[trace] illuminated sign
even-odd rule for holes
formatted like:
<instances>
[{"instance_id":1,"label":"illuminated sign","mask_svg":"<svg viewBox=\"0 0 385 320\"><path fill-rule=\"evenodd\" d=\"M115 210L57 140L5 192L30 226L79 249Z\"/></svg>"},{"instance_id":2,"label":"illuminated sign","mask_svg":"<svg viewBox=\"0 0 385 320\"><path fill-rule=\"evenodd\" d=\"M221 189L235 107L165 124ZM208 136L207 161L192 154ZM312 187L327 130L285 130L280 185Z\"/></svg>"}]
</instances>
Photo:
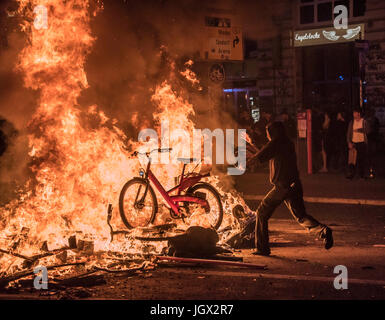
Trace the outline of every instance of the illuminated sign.
<instances>
[{"instance_id":1,"label":"illuminated sign","mask_svg":"<svg viewBox=\"0 0 385 320\"><path fill-rule=\"evenodd\" d=\"M295 47L330 44L335 43L340 43L364 39L364 24L360 24L356 25L350 25L348 29L343 29L337 30L333 27L320 29L315 29L307 30L295 31L293 35L293 42Z\"/></svg>"}]
</instances>

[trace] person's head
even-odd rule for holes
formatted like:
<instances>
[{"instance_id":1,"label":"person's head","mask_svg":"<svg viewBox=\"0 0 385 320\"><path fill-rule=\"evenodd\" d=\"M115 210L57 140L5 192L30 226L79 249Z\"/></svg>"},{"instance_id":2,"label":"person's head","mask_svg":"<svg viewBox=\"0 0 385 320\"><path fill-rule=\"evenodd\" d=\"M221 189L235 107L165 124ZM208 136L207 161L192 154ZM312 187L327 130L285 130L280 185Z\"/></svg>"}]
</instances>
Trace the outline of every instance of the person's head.
<instances>
[{"instance_id":1,"label":"person's head","mask_svg":"<svg viewBox=\"0 0 385 320\"><path fill-rule=\"evenodd\" d=\"M362 110L358 108L355 108L353 111L353 118L356 120L360 120L362 117Z\"/></svg>"},{"instance_id":2,"label":"person's head","mask_svg":"<svg viewBox=\"0 0 385 320\"><path fill-rule=\"evenodd\" d=\"M286 137L286 133L285 128L282 122L278 121L274 121L266 126L266 129L267 137L269 140L270 141L279 138Z\"/></svg>"}]
</instances>

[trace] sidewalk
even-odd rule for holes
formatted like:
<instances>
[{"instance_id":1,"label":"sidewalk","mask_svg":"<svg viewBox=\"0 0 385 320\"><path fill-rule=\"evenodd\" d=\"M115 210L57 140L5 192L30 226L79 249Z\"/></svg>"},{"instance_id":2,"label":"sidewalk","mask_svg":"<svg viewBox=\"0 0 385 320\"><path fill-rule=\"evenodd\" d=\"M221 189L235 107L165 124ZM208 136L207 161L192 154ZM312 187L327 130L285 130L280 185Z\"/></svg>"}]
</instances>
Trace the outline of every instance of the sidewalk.
<instances>
[{"instance_id":1,"label":"sidewalk","mask_svg":"<svg viewBox=\"0 0 385 320\"><path fill-rule=\"evenodd\" d=\"M305 201L310 202L329 203L352 204L385 205L385 179L381 178L371 179L366 180L362 179L347 180L343 174L325 173L327 174L315 174L311 175L305 174L301 174L301 178L303 185ZM269 176L267 172L265 173L249 173L235 177L236 185L236 189L244 194L246 200L261 200L264 195L270 190L271 186L269 182Z\"/></svg>"}]
</instances>

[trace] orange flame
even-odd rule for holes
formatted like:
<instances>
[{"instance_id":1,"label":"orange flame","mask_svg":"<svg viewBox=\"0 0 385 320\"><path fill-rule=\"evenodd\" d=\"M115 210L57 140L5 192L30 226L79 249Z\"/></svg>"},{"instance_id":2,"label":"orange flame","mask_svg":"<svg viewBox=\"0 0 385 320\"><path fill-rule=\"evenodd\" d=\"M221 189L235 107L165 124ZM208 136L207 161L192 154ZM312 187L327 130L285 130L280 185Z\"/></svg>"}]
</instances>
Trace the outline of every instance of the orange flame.
<instances>
[{"instance_id":1,"label":"orange flame","mask_svg":"<svg viewBox=\"0 0 385 320\"><path fill-rule=\"evenodd\" d=\"M31 133L29 137L30 155L35 178L26 185L26 191L21 197L0 210L4 222L1 232L0 244L6 243L11 236L23 229L28 231L28 240L20 250L25 254L35 253L39 250L38 243L50 239L58 245L63 244L67 236L76 232L81 232L95 240L95 250L108 247L109 231L106 221L106 209L108 203L116 203L123 184L137 173L140 165L138 161L131 159L123 144L126 139L123 132L117 127L117 121L109 119L97 106L92 106L84 111L78 107L77 100L82 90L88 87L86 74L84 68L85 60L95 40L92 36L89 24L91 15L96 12L90 12L90 4L88 0L19 0L19 13L26 17L23 27L28 37L28 44L20 54L17 69L23 73L25 86L40 92L39 106L30 122ZM189 117L194 113L193 106L175 93L168 81L157 87L152 99L157 108L154 118L158 124L165 120L169 121L174 129L182 129L191 133L194 128L194 124ZM165 187L173 187L174 177L180 174L181 165L170 164L153 166L153 171ZM236 203L245 203L237 194L227 194L222 191L225 214L224 224L233 224L234 220L231 215L227 214ZM46 6L48 15L47 28L36 29L33 25L33 8L38 5ZM176 133L170 133L170 146L174 149L175 155L183 151L186 142ZM4 271L13 261L0 256L0 271ZM212 177L208 179L220 190L218 177ZM108 248L123 249L127 245L114 243ZM190 71L184 74L194 82L197 77ZM130 141L130 145L134 150L139 146L138 142ZM133 114L131 119L135 121L137 115ZM161 213L159 219L165 218ZM197 224L204 222L198 219Z\"/></svg>"}]
</instances>

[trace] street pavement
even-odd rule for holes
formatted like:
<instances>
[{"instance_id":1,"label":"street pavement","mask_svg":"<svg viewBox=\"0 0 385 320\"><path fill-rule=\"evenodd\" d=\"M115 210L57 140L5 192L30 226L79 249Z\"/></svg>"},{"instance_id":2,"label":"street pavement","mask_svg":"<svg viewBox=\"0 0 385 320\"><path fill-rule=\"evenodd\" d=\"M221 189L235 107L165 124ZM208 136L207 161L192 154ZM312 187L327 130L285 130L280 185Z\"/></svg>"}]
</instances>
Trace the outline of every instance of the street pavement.
<instances>
[{"instance_id":1,"label":"street pavement","mask_svg":"<svg viewBox=\"0 0 385 320\"><path fill-rule=\"evenodd\" d=\"M134 277L129 279L112 277L107 280L107 286L95 287L92 291L92 298L100 299L187 300L210 300L214 299L237 300L303 299L308 300L385 300L385 211L383 207L377 206L345 205L334 205L310 203L307 207L309 213L333 229L335 244L329 251L324 249L321 241L318 241L293 220L285 207L281 206L270 220L269 228L271 233L270 239L272 255L268 257L252 256L253 249L236 250L235 255L243 257L244 262L267 266L267 270L255 270L250 268L215 266L202 266L158 267L148 279ZM341 265L347 269L347 289L337 290L334 285L336 274L334 268ZM257 203L250 205L255 207Z\"/></svg>"},{"instance_id":2,"label":"street pavement","mask_svg":"<svg viewBox=\"0 0 385 320\"><path fill-rule=\"evenodd\" d=\"M370 200L385 201L385 178L365 179L357 179L349 180L342 174L330 174L332 173L316 174L311 175L304 173L300 173L304 191L304 197L351 199L365 199ZM257 173L248 173L234 178L236 189L246 195L265 195L270 189L272 187L269 182L269 177L267 172L259 172Z\"/></svg>"},{"instance_id":3,"label":"street pavement","mask_svg":"<svg viewBox=\"0 0 385 320\"><path fill-rule=\"evenodd\" d=\"M252 256L253 249L236 250L235 254L242 257L244 262L267 266L267 270L254 270L249 268L216 266L182 266L157 267L149 277L134 276L129 278L112 275L107 277L107 284L88 289L89 295L88 299L115 299L152 300L156 299L175 300L203 300L207 299L244 300L270 299L343 300L357 299L362 300L385 300L385 206L379 205L343 204L306 202L307 212L318 220L332 228L334 237L334 247L329 250L325 250L322 243L296 223L285 206L281 205L272 216L269 223L271 249L272 253L270 257ZM347 181L342 175L320 174L311 176L302 175L305 195L310 197L341 198L353 199L358 198L379 200L384 199L385 179ZM270 188L266 172L237 177L235 181L237 189L245 194L264 195ZM345 266L347 273L347 289L339 289L335 288L335 277L340 275L334 272L336 266ZM248 201L251 210L256 210L259 200ZM17 295L0 295L0 299L18 299ZM18 298L41 298L36 292Z\"/></svg>"}]
</instances>

